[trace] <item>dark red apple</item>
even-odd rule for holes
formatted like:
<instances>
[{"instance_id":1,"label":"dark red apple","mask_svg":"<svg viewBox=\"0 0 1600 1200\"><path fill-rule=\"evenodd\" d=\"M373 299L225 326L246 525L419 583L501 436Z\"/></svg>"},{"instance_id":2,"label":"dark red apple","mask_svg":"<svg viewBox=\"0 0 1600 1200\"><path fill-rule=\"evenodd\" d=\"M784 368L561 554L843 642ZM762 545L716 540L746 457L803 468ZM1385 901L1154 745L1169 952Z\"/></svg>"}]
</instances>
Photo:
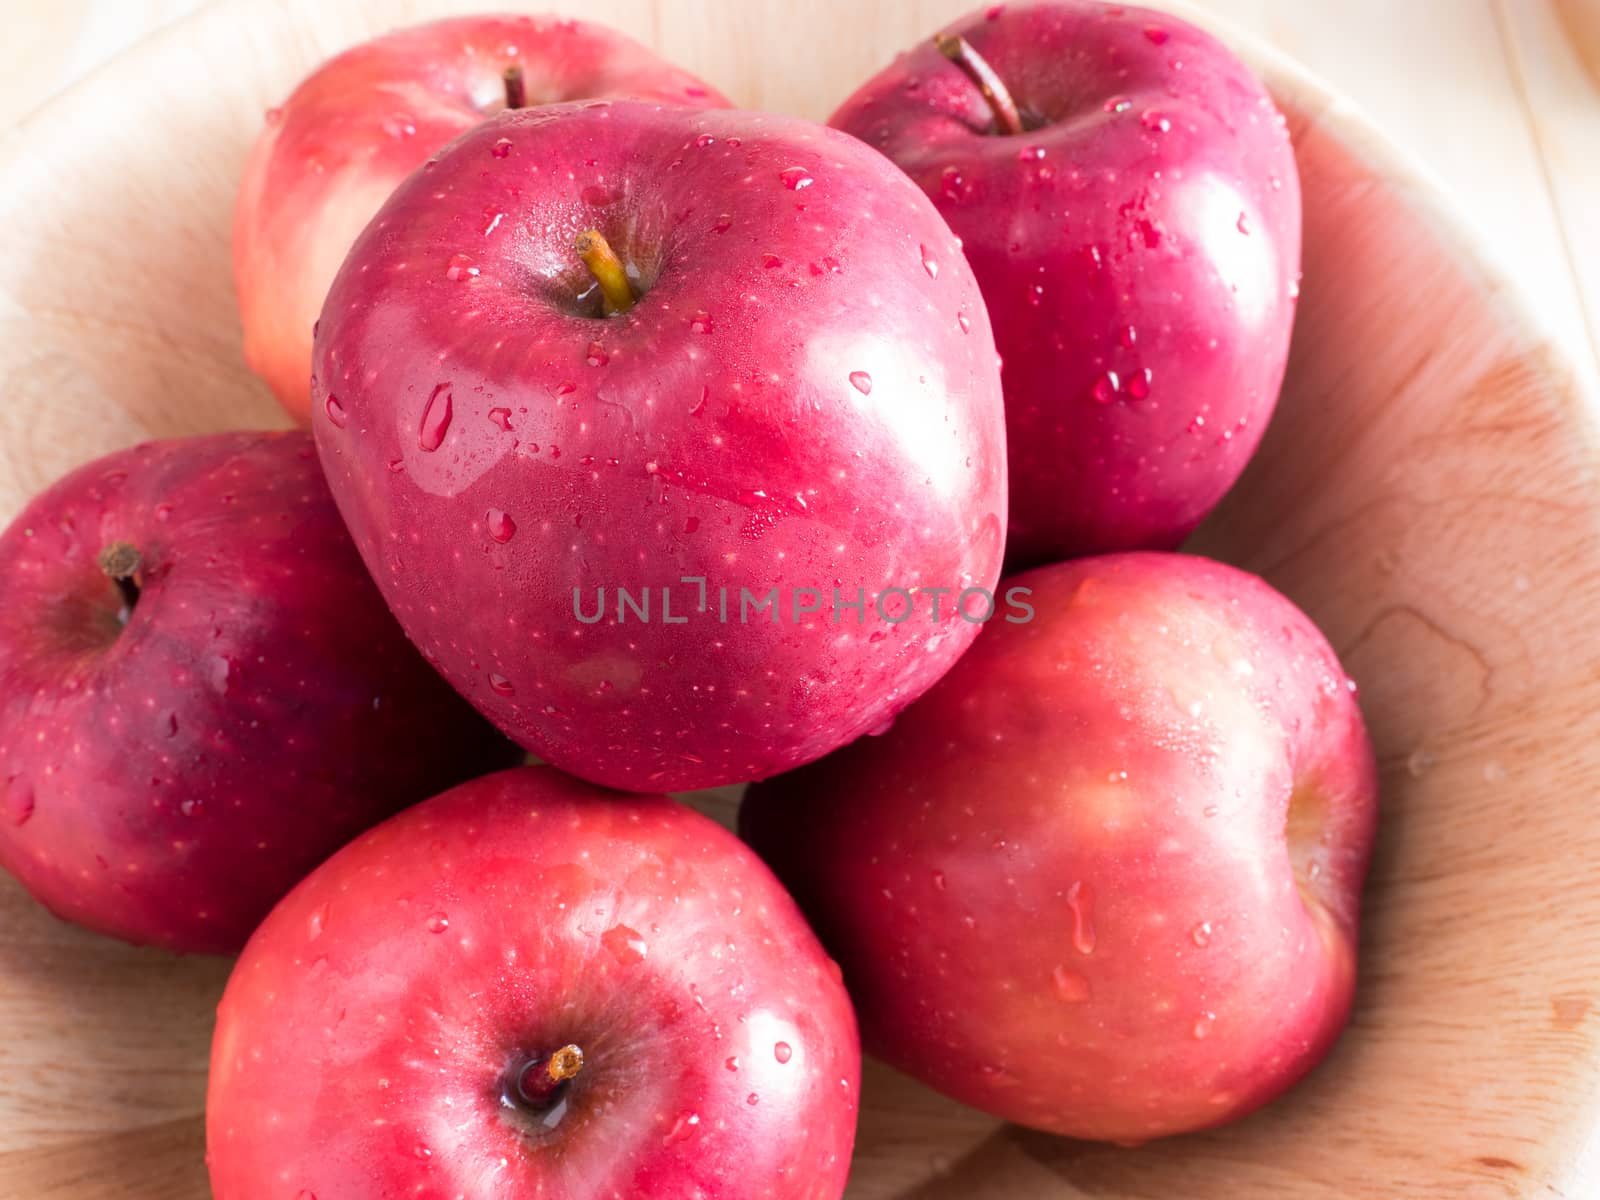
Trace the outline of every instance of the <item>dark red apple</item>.
<instances>
[{"instance_id":1,"label":"dark red apple","mask_svg":"<svg viewBox=\"0 0 1600 1200\"><path fill-rule=\"evenodd\" d=\"M450 140L503 108L600 97L637 96L691 106L724 106L729 102L699 79L668 64L634 41L603 26L552 17L496 15L446 19L396 31L344 51L306 78L280 107L271 110L247 164L235 209L233 247L246 357L297 421L307 423L312 330L326 293L356 236L400 181Z\"/></svg>"},{"instance_id":2,"label":"dark red apple","mask_svg":"<svg viewBox=\"0 0 1600 1200\"><path fill-rule=\"evenodd\" d=\"M788 896L756 857L716 823L661 797L622 796L535 766L467 783L367 833L310 876L265 921L236 967L219 1011L207 1109L208 1158L216 1200L548 1197L552 1200L705 1197L836 1200L844 1190L856 1120L861 1059L850 1005L836 971Z\"/></svg>"},{"instance_id":3,"label":"dark red apple","mask_svg":"<svg viewBox=\"0 0 1600 1200\"><path fill-rule=\"evenodd\" d=\"M1034 5L995 5L946 31L900 58L846 101L830 122L884 151L929 194L958 236L983 289L1003 361L1010 463L1009 563L1019 567L1086 553L1176 546L1220 499L1241 472L1271 416L1284 372L1300 274L1299 180L1283 119L1262 86L1225 46L1182 20L1152 10L1072 0Z\"/></svg>"},{"instance_id":4,"label":"dark red apple","mask_svg":"<svg viewBox=\"0 0 1600 1200\"><path fill-rule=\"evenodd\" d=\"M315 432L334 492L369 567L408 633L462 693L526 748L571 773L628 790L688 790L767 776L820 756L888 719L948 669L979 627L956 611L963 589L993 588L1001 564L1005 507L1003 414L994 348L980 294L954 239L927 199L883 158L846 135L794 118L615 101L506 113L467 134L398 190L359 239L330 293L316 344ZM983 616L987 601L972 593L967 612Z\"/></svg>"},{"instance_id":5,"label":"dark red apple","mask_svg":"<svg viewBox=\"0 0 1600 1200\"><path fill-rule=\"evenodd\" d=\"M1075 1137L1135 1141L1212 1126L1247 1113L1284 1091L1325 1055L1348 1018L1355 979L1359 897L1377 819L1375 762L1349 679L1313 623L1260 579L1197 557L1147 553L1085 559L1012 577L1007 586L1031 588L1032 621L991 625L947 676L881 737L864 739L822 762L751 790L741 818L745 834L791 888L844 969L868 1049L962 1101L1023 1124Z\"/></svg>"},{"instance_id":6,"label":"dark red apple","mask_svg":"<svg viewBox=\"0 0 1600 1200\"><path fill-rule=\"evenodd\" d=\"M87 464L37 497L0 537L7 600L0 608L0 863L58 915L104 933L180 951L234 953L277 900L320 860L372 823L463 778L510 761L512 749L438 678L408 643L367 576L322 478L309 434L226 434L146 444Z\"/></svg>"}]
</instances>

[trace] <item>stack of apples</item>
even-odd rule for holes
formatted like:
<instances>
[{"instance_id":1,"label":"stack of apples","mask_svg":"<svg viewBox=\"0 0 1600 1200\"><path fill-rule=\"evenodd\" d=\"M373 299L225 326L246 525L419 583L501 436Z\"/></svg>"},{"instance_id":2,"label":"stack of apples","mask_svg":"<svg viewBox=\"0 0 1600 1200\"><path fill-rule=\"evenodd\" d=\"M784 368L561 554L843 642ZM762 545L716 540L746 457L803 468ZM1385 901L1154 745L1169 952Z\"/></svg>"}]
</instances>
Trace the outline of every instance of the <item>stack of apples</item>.
<instances>
[{"instance_id":1,"label":"stack of apples","mask_svg":"<svg viewBox=\"0 0 1600 1200\"><path fill-rule=\"evenodd\" d=\"M1359 897L1377 815L1374 761L1351 682L1313 623L1260 579L1175 549L1236 480L1270 419L1284 371L1299 279L1299 184L1283 119L1241 62L1203 31L1154 11L1073 0L975 13L909 51L843 103L831 126L743 110L623 36L579 21L461 18L392 33L333 58L269 114L239 191L233 240L247 356L308 432L230 434L144 445L81 468L38 497L0 539L10 590L0 615L0 862L59 915L112 935L181 952L242 953L219 1012L208 1105L208 1161L217 1200L701 1197L831 1200L844 1193L858 1109L861 1047L964 1103L1044 1131L1127 1144L1225 1123L1284 1092L1328 1052L1351 1010ZM735 835L664 794L750 782Z\"/></svg>"}]
</instances>

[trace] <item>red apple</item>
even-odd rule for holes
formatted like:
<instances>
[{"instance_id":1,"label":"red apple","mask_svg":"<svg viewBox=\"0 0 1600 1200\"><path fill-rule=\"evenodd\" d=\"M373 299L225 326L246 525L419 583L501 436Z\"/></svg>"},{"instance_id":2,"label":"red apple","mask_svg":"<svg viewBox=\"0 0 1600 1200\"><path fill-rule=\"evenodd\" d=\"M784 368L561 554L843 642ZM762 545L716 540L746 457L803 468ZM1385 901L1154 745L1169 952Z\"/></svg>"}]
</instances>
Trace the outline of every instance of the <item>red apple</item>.
<instances>
[{"instance_id":1,"label":"red apple","mask_svg":"<svg viewBox=\"0 0 1600 1200\"><path fill-rule=\"evenodd\" d=\"M830 123L867 140L899 164L934 201L959 237L984 292L1002 356L1010 454L1009 562L1023 566L1085 553L1175 547L1227 491L1243 469L1273 411L1285 367L1300 272L1299 180L1283 120L1260 83L1222 44L1182 20L1150 10L1073 0L1065 3L996 6L953 25L938 41L980 79L987 67L994 101L931 40L903 56L844 103Z\"/></svg>"},{"instance_id":2,"label":"red apple","mask_svg":"<svg viewBox=\"0 0 1600 1200\"><path fill-rule=\"evenodd\" d=\"M836 1200L844 1189L856 1119L861 1057L851 1008L837 973L790 899L759 860L719 825L664 798L616 795L535 766L467 783L369 832L305 880L263 924L237 965L219 1010L207 1109L208 1158L215 1200L549 1197L553 1200L718 1197Z\"/></svg>"},{"instance_id":3,"label":"red apple","mask_svg":"<svg viewBox=\"0 0 1600 1200\"><path fill-rule=\"evenodd\" d=\"M398 190L357 242L328 297L315 350L314 427L333 490L368 565L407 632L461 692L525 747L576 775L622 789L680 791L767 776L820 756L884 721L939 678L979 628L955 611L961 590L994 587L1004 547L1004 421L994 347L980 295L954 239L928 201L886 160L852 138L795 118L618 101L506 113L469 133Z\"/></svg>"},{"instance_id":4,"label":"red apple","mask_svg":"<svg viewBox=\"0 0 1600 1200\"><path fill-rule=\"evenodd\" d=\"M1377 819L1375 762L1349 680L1313 623L1260 579L1197 557L1141 552L1050 566L1007 581L1031 590L1032 621L991 625L954 669L886 733L750 792L741 820L745 834L791 888L846 972L867 1048L957 1099L1028 1126L1077 1137L1133 1141L1209 1127L1245 1114L1287 1089L1327 1053L1349 1015L1355 977L1359 896Z\"/></svg>"},{"instance_id":5,"label":"red apple","mask_svg":"<svg viewBox=\"0 0 1600 1200\"><path fill-rule=\"evenodd\" d=\"M510 105L632 95L685 105L725 106L728 102L705 83L661 60L643 46L603 26L553 17L483 16L442 20L390 33L341 53L304 80L281 107L272 109L248 161L236 205L232 243L246 358L297 421L307 423L312 329L329 286L356 236L400 181L456 136Z\"/></svg>"},{"instance_id":6,"label":"red apple","mask_svg":"<svg viewBox=\"0 0 1600 1200\"><path fill-rule=\"evenodd\" d=\"M358 831L445 786L508 761L511 747L444 685L409 645L365 573L322 478L309 434L230 434L146 444L90 463L43 492L0 536L0 562L6 563L6 603L0 606L0 863L58 915L102 932L179 951L235 953L261 918L304 874Z\"/></svg>"}]
</instances>

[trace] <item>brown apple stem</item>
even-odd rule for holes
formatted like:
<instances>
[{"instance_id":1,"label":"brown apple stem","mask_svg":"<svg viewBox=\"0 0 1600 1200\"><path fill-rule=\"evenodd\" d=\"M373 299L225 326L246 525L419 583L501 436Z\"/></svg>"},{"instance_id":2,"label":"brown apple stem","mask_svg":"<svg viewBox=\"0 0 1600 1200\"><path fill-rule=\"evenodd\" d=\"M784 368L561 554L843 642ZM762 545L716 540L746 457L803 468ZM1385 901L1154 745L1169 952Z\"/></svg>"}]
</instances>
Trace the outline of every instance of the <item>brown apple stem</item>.
<instances>
[{"instance_id":1,"label":"brown apple stem","mask_svg":"<svg viewBox=\"0 0 1600 1200\"><path fill-rule=\"evenodd\" d=\"M118 615L125 625L140 597L140 588L137 578L142 565L142 556L136 547L126 542L114 542L104 548L97 559L100 569L115 583L123 603L123 611Z\"/></svg>"},{"instance_id":2,"label":"brown apple stem","mask_svg":"<svg viewBox=\"0 0 1600 1200\"><path fill-rule=\"evenodd\" d=\"M1019 111L1006 85L992 67L964 37L947 33L935 34L934 41L939 52L961 69L978 88L991 108L995 120L1002 133L1009 135L1022 134L1024 127Z\"/></svg>"},{"instance_id":3,"label":"brown apple stem","mask_svg":"<svg viewBox=\"0 0 1600 1200\"><path fill-rule=\"evenodd\" d=\"M513 65L506 68L503 74L506 108L514 110L526 107L526 88L523 68L519 65Z\"/></svg>"},{"instance_id":4,"label":"brown apple stem","mask_svg":"<svg viewBox=\"0 0 1600 1200\"><path fill-rule=\"evenodd\" d=\"M529 1064L518 1081L518 1089L526 1102L536 1105L547 1103L564 1083L576 1077L582 1069L584 1058L581 1048L574 1044L569 1044L557 1050L543 1063L536 1061Z\"/></svg>"},{"instance_id":5,"label":"brown apple stem","mask_svg":"<svg viewBox=\"0 0 1600 1200\"><path fill-rule=\"evenodd\" d=\"M573 247L600 287L605 314L610 315L628 311L636 301L623 264L599 230L590 229L579 235Z\"/></svg>"}]
</instances>

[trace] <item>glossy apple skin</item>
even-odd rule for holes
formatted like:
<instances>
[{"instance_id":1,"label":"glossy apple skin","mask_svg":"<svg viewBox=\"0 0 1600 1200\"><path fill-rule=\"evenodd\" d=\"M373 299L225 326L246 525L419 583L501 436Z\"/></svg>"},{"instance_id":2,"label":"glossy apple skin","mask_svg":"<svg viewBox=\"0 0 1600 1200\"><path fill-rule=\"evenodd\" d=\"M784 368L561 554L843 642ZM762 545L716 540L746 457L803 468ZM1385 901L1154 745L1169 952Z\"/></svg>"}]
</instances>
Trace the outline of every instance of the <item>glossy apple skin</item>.
<instances>
[{"instance_id":1,"label":"glossy apple skin","mask_svg":"<svg viewBox=\"0 0 1600 1200\"><path fill-rule=\"evenodd\" d=\"M314 429L333 490L370 569L408 633L455 686L514 739L564 770L619 789L679 791L765 777L822 755L887 719L942 675L979 628L922 599L911 619L832 608L832 595L878 597L889 586L995 586L1004 549L1004 419L994 348L979 292L950 233L926 199L883 158L848 136L794 118L730 111L697 112L621 101L507 113L468 134L400 188L358 242L328 297L315 350ZM622 316L587 316L575 298L591 286L572 243L593 225L641 272L644 296ZM743 587L760 596L778 587L783 619L740 618ZM655 597L654 619L617 618L617 588ZM828 605L795 621L797 586L824 592ZM592 617L601 587L608 606L603 622L580 622L574 601ZM661 588L675 588L673 622L660 619ZM733 604L723 624L718 589L727 587Z\"/></svg>"},{"instance_id":2,"label":"glossy apple skin","mask_svg":"<svg viewBox=\"0 0 1600 1200\"><path fill-rule=\"evenodd\" d=\"M356 237L397 184L446 143L505 107L504 70L521 65L529 104L630 95L690 106L726 106L728 101L702 81L662 60L645 47L605 26L554 17L497 15L445 19L389 33L345 51L308 76L282 105L271 110L246 165L234 213L233 253L246 359L268 383L295 421L307 424L312 329L330 284Z\"/></svg>"},{"instance_id":3,"label":"glossy apple skin","mask_svg":"<svg viewBox=\"0 0 1600 1200\"><path fill-rule=\"evenodd\" d=\"M957 1099L1028 1126L1077 1137L1135 1142L1215 1125L1245 1114L1287 1089L1325 1055L1348 1018L1354 985L1359 896L1376 824L1375 760L1349 682L1321 634L1293 605L1257 578L1197 557L1135 552L1043 568L1006 581L1032 588L1033 622L991 625L950 673L882 737L864 739L817 764L752 789L740 818L743 832L794 893L846 973L868 1049Z\"/></svg>"},{"instance_id":4,"label":"glossy apple skin","mask_svg":"<svg viewBox=\"0 0 1600 1200\"><path fill-rule=\"evenodd\" d=\"M1258 81L1219 41L1174 17L1141 8L1075 3L997 6L952 25L988 60L1039 126L1014 137L996 134L988 105L965 75L927 42L902 56L848 99L829 121L888 154L932 198L957 234L984 291L1002 357L1010 451L1009 567L1023 567L1083 554L1176 547L1235 482L1270 420L1283 377L1298 289L1301 223L1298 175L1283 119Z\"/></svg>"},{"instance_id":5,"label":"glossy apple skin","mask_svg":"<svg viewBox=\"0 0 1600 1200\"><path fill-rule=\"evenodd\" d=\"M461 786L367 833L308 878L265 921L236 967L219 1010L208 1097L208 1157L215 1200L266 1200L307 1195L352 1200L510 1196L576 1200L646 1197L761 1197L767 1200L837 1200L844 1188L856 1121L861 1059L852 1010L834 965L768 869L724 828L669 799L609 793L543 766L499 773ZM585 1059L552 1129L542 1113L503 1099L523 1064L575 1043Z\"/></svg>"},{"instance_id":6,"label":"glossy apple skin","mask_svg":"<svg viewBox=\"0 0 1600 1200\"><path fill-rule=\"evenodd\" d=\"M407 641L368 578L327 490L308 433L219 435L151 443L108 456L71 473L34 500L0 537L8 597L0 609L0 863L60 917L130 941L185 952L236 953L260 919L302 876L356 833L439 789L512 760L513 749L440 681ZM141 592L124 627L122 598L96 561L116 541L134 545L142 555Z\"/></svg>"}]
</instances>

